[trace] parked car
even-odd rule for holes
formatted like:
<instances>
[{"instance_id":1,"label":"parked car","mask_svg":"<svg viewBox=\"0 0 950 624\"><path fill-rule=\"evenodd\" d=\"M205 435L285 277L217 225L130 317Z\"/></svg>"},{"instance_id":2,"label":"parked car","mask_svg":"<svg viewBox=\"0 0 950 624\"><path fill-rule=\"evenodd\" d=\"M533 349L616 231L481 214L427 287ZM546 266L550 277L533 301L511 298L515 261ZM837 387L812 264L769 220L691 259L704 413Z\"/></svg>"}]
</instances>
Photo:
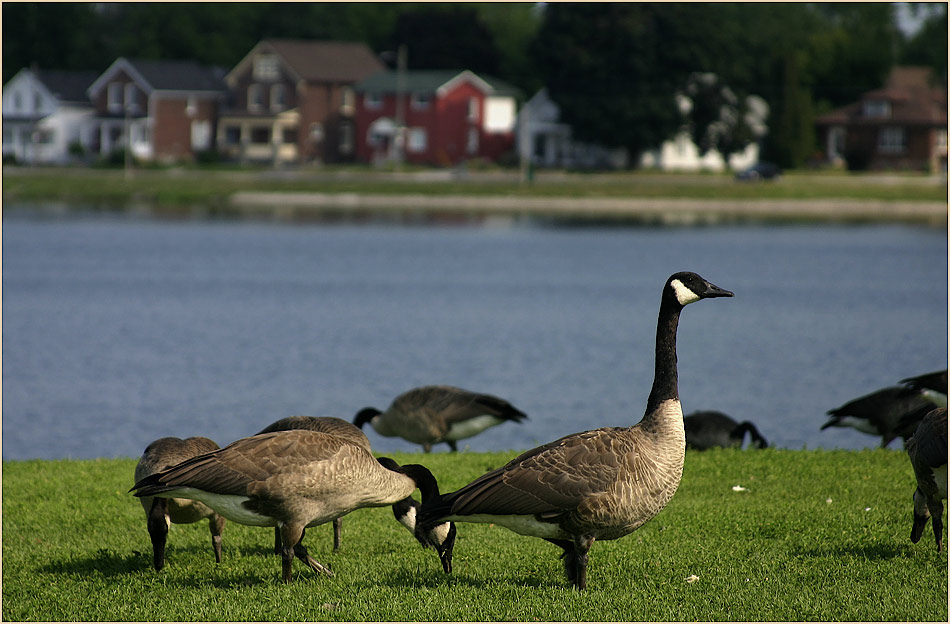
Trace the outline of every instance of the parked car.
<instances>
[{"instance_id":1,"label":"parked car","mask_svg":"<svg viewBox=\"0 0 950 624\"><path fill-rule=\"evenodd\" d=\"M759 162L736 174L736 179L740 181L769 180L778 178L781 173L781 169L775 164L767 162Z\"/></svg>"}]
</instances>

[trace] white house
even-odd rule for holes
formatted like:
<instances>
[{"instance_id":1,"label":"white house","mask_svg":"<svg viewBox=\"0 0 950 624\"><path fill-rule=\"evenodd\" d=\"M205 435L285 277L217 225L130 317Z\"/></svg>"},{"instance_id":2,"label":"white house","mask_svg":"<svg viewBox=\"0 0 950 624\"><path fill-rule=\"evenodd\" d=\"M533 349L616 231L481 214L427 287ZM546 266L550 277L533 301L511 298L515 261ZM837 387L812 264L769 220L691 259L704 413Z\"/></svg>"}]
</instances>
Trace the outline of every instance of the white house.
<instances>
[{"instance_id":1,"label":"white house","mask_svg":"<svg viewBox=\"0 0 950 624\"><path fill-rule=\"evenodd\" d=\"M86 90L99 73L91 71L43 70L23 68L2 87L2 152L4 159L15 158L18 162L31 163L62 164L69 161L80 150L89 151L93 141L93 128L90 122L94 116L94 109L86 94Z\"/></svg>"}]
</instances>

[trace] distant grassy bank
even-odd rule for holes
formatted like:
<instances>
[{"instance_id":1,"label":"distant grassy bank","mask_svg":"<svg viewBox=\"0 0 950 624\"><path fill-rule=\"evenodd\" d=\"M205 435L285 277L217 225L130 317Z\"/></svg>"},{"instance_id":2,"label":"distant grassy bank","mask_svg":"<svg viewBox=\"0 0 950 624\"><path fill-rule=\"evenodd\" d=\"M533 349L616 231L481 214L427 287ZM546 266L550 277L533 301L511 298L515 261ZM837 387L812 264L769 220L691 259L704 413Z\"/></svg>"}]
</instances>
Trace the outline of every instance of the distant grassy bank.
<instances>
[{"instance_id":1,"label":"distant grassy bank","mask_svg":"<svg viewBox=\"0 0 950 624\"><path fill-rule=\"evenodd\" d=\"M102 209L125 209L142 205L158 211L232 215L242 213L232 200L239 194L279 193L284 194L314 193L348 201L353 196L376 198L376 204L388 202L385 198L439 197L502 198L508 201L522 199L597 200L677 200L757 202L808 202L817 201L878 202L886 213L889 205L947 204L946 180L917 174L861 175L790 172L774 182L742 183L725 174L661 174L644 172L599 174L538 173L530 183L522 181L516 171L411 170L393 174L369 169L258 170L236 169L139 169L128 176L121 170L108 169L4 168L3 193L4 202L66 202ZM265 201L279 205L281 195Z\"/></svg>"},{"instance_id":2,"label":"distant grassy bank","mask_svg":"<svg viewBox=\"0 0 950 624\"><path fill-rule=\"evenodd\" d=\"M508 621L776 621L947 621L947 555L936 551L930 527L918 545L909 542L914 478L905 453L894 451L767 451L716 451L688 453L682 486L668 507L640 530L620 540L596 543L591 551L589 591L575 592L566 585L557 547L488 525L460 524L453 575L444 575L433 552L421 549L385 508L356 511L344 520L342 551L332 553L330 527L312 528L305 537L312 556L336 570L335 578L318 577L295 561L293 585L282 586L270 530L228 524L224 532L225 558L219 566L213 563L207 524L171 527L166 568L158 574L149 566L150 547L142 508L129 493L135 460L3 462L3 620L262 620L359 621L397 620ZM515 452L483 453L392 454L399 463L422 462L433 470L443 489L453 489L511 458Z\"/></svg>"}]
</instances>

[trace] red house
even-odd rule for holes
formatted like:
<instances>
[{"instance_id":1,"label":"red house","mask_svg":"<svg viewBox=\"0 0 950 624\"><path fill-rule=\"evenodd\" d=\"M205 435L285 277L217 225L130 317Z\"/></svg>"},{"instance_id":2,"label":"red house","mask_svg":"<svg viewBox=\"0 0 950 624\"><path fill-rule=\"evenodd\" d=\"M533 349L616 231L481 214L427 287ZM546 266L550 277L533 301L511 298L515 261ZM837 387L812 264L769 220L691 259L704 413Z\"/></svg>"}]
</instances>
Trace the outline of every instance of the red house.
<instances>
[{"instance_id":1,"label":"red house","mask_svg":"<svg viewBox=\"0 0 950 624\"><path fill-rule=\"evenodd\" d=\"M379 162L387 160L403 160L413 163L446 166L477 158L493 161L514 148L514 133L516 118L516 89L499 81L466 71L438 71L378 72L355 85L356 103L357 159L363 162Z\"/></svg>"}]
</instances>

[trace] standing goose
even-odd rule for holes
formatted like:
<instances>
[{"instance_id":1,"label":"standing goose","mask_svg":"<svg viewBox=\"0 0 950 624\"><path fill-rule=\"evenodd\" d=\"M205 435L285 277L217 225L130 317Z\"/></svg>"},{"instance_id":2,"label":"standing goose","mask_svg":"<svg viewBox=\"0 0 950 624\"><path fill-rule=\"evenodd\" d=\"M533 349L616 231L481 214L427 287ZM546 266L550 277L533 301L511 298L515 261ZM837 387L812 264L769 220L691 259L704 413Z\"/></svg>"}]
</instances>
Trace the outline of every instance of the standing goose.
<instances>
[{"instance_id":1,"label":"standing goose","mask_svg":"<svg viewBox=\"0 0 950 624\"><path fill-rule=\"evenodd\" d=\"M342 419L330 417L292 416L278 420L259 432L259 434L291 430L305 430L321 432L341 438L366 450L371 453L370 442L361 429ZM433 546L439 555L446 573L450 572L456 532L454 524L445 523L436 527L422 546ZM417 514L420 507L420 503L410 496L392 506L394 517L414 535ZM342 528L342 517L332 520L334 539L333 550L339 550L341 544ZM275 552L280 554L281 542L279 527L275 527Z\"/></svg>"},{"instance_id":2,"label":"standing goose","mask_svg":"<svg viewBox=\"0 0 950 624\"><path fill-rule=\"evenodd\" d=\"M698 411L684 417L684 422L687 447L699 450L703 450L715 447L741 447L747 432L750 436L750 447L765 448L769 445L766 440L752 423L748 421L737 422L727 415L717 411Z\"/></svg>"},{"instance_id":3,"label":"standing goose","mask_svg":"<svg viewBox=\"0 0 950 624\"><path fill-rule=\"evenodd\" d=\"M484 475L455 492L424 497L420 528L445 520L499 524L519 534L542 538L562 547L567 578L577 589L585 589L588 552L595 540L613 540L631 533L662 510L676 491L681 478L685 455L683 415L678 394L676 340L677 325L683 307L700 299L734 296L693 273L683 272L672 275L663 288L656 335L655 376L643 419L632 427L602 428L570 435L524 453L502 467Z\"/></svg>"},{"instance_id":4,"label":"standing goose","mask_svg":"<svg viewBox=\"0 0 950 624\"><path fill-rule=\"evenodd\" d=\"M222 533L225 523L224 518L202 503L184 498L141 497L140 501L146 513L147 527L153 547L153 565L156 570L162 570L165 562L165 547L170 523L190 524L208 517L215 560L220 564L222 555ZM218 445L210 439L203 437L191 437L183 440L175 437L165 437L154 441L148 445L135 469L134 478L138 482L150 475L159 472L195 456L218 449Z\"/></svg>"},{"instance_id":5,"label":"standing goose","mask_svg":"<svg viewBox=\"0 0 950 624\"><path fill-rule=\"evenodd\" d=\"M198 456L137 482L132 489L136 496L182 497L201 501L231 521L250 526L277 526L281 532L282 581L290 583L292 562L295 556L316 572L333 575L329 569L312 558L301 542L306 528L323 524L359 508L391 505L408 497L420 483L425 489L423 496L437 496L437 485L427 469L419 465L400 466L388 458L376 458L364 448L329 434L304 430L291 430L256 435L238 440L222 449Z\"/></svg>"},{"instance_id":6,"label":"standing goose","mask_svg":"<svg viewBox=\"0 0 950 624\"><path fill-rule=\"evenodd\" d=\"M426 453L430 452L432 445L445 441L452 451L457 451L457 441L474 436L491 427L510 421L519 423L527 418L526 414L502 399L488 394L477 393L451 386L434 385L412 389L396 397L385 412L372 407L364 408L355 415L354 424L361 428L368 422L378 434L387 437L400 437L408 441L421 444Z\"/></svg>"},{"instance_id":7,"label":"standing goose","mask_svg":"<svg viewBox=\"0 0 950 624\"><path fill-rule=\"evenodd\" d=\"M907 451L913 467L918 485L913 495L914 515L911 537L912 542L916 543L920 540L928 519L932 517L934 534L938 551L942 550L942 528L943 500L947 499L947 458L948 451L947 428L947 408L939 408L931 411L924 418L907 444Z\"/></svg>"}]
</instances>

